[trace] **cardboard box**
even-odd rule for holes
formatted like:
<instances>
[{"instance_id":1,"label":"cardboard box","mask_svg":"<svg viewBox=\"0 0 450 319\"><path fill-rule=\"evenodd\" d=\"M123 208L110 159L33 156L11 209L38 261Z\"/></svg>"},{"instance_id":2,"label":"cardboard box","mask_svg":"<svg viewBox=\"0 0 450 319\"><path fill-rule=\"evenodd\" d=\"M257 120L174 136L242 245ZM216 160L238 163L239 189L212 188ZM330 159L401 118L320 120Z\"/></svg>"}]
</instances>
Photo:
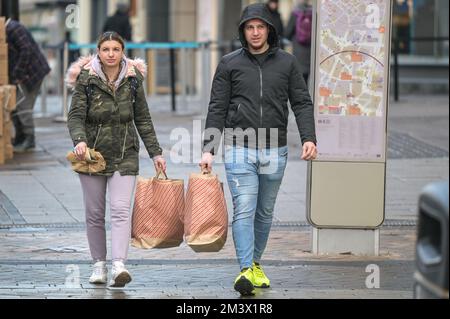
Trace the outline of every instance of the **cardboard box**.
<instances>
[{"instance_id":1,"label":"cardboard box","mask_svg":"<svg viewBox=\"0 0 450 319\"><path fill-rule=\"evenodd\" d=\"M15 85L7 85L6 88L7 88L8 96L8 103L6 107L6 110L9 112L15 111L16 110L17 96L17 89Z\"/></svg>"},{"instance_id":2,"label":"cardboard box","mask_svg":"<svg viewBox=\"0 0 450 319\"><path fill-rule=\"evenodd\" d=\"M9 71L8 66L8 48L6 44L1 44L0 42L0 85L5 85L9 84L9 79L8 75Z\"/></svg>"},{"instance_id":3,"label":"cardboard box","mask_svg":"<svg viewBox=\"0 0 450 319\"><path fill-rule=\"evenodd\" d=\"M6 29L5 24L6 22L5 17L0 17L0 43L6 43Z\"/></svg>"},{"instance_id":4,"label":"cardboard box","mask_svg":"<svg viewBox=\"0 0 450 319\"><path fill-rule=\"evenodd\" d=\"M5 142L3 137L0 137L0 165L4 164L6 160L5 151L6 153L6 147Z\"/></svg>"},{"instance_id":5,"label":"cardboard box","mask_svg":"<svg viewBox=\"0 0 450 319\"><path fill-rule=\"evenodd\" d=\"M3 101L2 106L7 112L11 112L15 110L17 101L15 100L17 99L16 86L12 85L2 85L4 86L0 86L0 93L3 97Z\"/></svg>"},{"instance_id":6,"label":"cardboard box","mask_svg":"<svg viewBox=\"0 0 450 319\"><path fill-rule=\"evenodd\" d=\"M0 137L4 136L3 135L4 125L4 115L5 113L3 105L4 105L4 94L2 89L0 87Z\"/></svg>"},{"instance_id":7,"label":"cardboard box","mask_svg":"<svg viewBox=\"0 0 450 319\"><path fill-rule=\"evenodd\" d=\"M5 147L5 159L8 160L12 160L14 157L14 149L12 145L13 144L6 144Z\"/></svg>"},{"instance_id":8,"label":"cardboard box","mask_svg":"<svg viewBox=\"0 0 450 319\"><path fill-rule=\"evenodd\" d=\"M4 137L6 141L5 140L6 145L10 144L11 142L11 138L12 134L13 126L10 113L5 113L4 111L3 133L3 137Z\"/></svg>"},{"instance_id":9,"label":"cardboard box","mask_svg":"<svg viewBox=\"0 0 450 319\"><path fill-rule=\"evenodd\" d=\"M8 75L8 61L7 59L3 59L1 60L0 61L0 74L3 75Z\"/></svg>"},{"instance_id":10,"label":"cardboard box","mask_svg":"<svg viewBox=\"0 0 450 319\"><path fill-rule=\"evenodd\" d=\"M8 45L5 43L0 43L0 60L6 60L7 62L8 58Z\"/></svg>"},{"instance_id":11,"label":"cardboard box","mask_svg":"<svg viewBox=\"0 0 450 319\"><path fill-rule=\"evenodd\" d=\"M9 83L9 77L7 76L0 76L0 86L4 85L8 85Z\"/></svg>"},{"instance_id":12,"label":"cardboard box","mask_svg":"<svg viewBox=\"0 0 450 319\"><path fill-rule=\"evenodd\" d=\"M2 138L4 142L4 154L5 160L8 160L13 158L13 154L14 150L13 149L11 136L12 134L12 123L10 120L10 122L4 125L4 132L3 130L4 135Z\"/></svg>"},{"instance_id":13,"label":"cardboard box","mask_svg":"<svg viewBox=\"0 0 450 319\"><path fill-rule=\"evenodd\" d=\"M0 60L0 77L7 78L8 78L8 61L6 60ZM6 84L2 84L0 85L4 85Z\"/></svg>"}]
</instances>

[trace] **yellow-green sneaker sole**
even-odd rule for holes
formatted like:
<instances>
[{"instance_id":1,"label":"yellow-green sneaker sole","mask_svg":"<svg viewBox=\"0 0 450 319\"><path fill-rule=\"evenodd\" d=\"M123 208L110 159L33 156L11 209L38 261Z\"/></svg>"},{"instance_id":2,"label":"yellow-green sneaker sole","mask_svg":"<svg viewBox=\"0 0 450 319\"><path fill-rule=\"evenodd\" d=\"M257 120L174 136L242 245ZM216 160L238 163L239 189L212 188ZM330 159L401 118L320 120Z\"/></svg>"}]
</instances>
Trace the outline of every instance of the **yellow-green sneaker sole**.
<instances>
[{"instance_id":1,"label":"yellow-green sneaker sole","mask_svg":"<svg viewBox=\"0 0 450 319\"><path fill-rule=\"evenodd\" d=\"M270 288L270 284L268 285L264 283L265 284L259 285L261 286L255 285L253 286L256 288L260 288L265 289Z\"/></svg>"}]
</instances>

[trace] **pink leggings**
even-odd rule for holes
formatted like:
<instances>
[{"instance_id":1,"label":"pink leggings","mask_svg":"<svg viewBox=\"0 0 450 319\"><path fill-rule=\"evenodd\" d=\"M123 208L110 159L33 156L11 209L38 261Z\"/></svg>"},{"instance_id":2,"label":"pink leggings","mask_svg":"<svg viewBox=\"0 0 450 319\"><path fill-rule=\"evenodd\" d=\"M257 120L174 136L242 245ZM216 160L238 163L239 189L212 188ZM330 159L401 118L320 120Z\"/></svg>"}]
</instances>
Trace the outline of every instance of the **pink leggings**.
<instances>
[{"instance_id":1,"label":"pink leggings","mask_svg":"<svg viewBox=\"0 0 450 319\"><path fill-rule=\"evenodd\" d=\"M127 258L130 239L131 227L131 208L132 198L135 186L136 176L121 176L118 171L111 177L79 175L83 191L86 216L86 220L87 234L91 255L94 261L106 261L107 250L106 243L105 217L106 195L106 189L108 188L110 200L112 244L112 260L125 262Z\"/></svg>"}]
</instances>

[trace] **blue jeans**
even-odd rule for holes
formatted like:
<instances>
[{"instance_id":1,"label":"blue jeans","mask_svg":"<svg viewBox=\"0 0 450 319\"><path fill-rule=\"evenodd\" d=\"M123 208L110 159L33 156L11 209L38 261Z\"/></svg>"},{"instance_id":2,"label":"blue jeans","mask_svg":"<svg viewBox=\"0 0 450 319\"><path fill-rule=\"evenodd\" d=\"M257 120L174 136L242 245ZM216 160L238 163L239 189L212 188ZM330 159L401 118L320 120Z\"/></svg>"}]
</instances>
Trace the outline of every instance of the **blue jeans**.
<instances>
[{"instance_id":1,"label":"blue jeans","mask_svg":"<svg viewBox=\"0 0 450 319\"><path fill-rule=\"evenodd\" d=\"M252 267L253 262L259 263L266 246L273 219L273 212L277 196L284 174L285 168L287 163L288 147L259 150L240 147L230 147L225 148L225 165L228 183L233 200L234 211L232 229L237 258L241 269Z\"/></svg>"}]
</instances>

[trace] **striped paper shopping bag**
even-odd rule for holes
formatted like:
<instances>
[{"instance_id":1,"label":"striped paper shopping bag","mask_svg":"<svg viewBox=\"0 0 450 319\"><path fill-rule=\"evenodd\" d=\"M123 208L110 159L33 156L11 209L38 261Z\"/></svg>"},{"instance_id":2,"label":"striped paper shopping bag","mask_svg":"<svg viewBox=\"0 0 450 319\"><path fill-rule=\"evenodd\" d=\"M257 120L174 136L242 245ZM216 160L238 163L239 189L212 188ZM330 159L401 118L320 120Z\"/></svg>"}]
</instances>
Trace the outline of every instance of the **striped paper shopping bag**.
<instances>
[{"instance_id":1,"label":"striped paper shopping bag","mask_svg":"<svg viewBox=\"0 0 450 319\"><path fill-rule=\"evenodd\" d=\"M216 252L222 249L227 239L228 223L228 218L227 209L222 186L217 176L210 173L203 173L199 174L191 174L188 187L185 205L184 216L184 227L185 239L188 245L196 252Z\"/></svg>"},{"instance_id":2,"label":"striped paper shopping bag","mask_svg":"<svg viewBox=\"0 0 450 319\"><path fill-rule=\"evenodd\" d=\"M147 179L139 177L136 188L132 224L132 246L145 249L178 247L183 241L184 227L182 217L184 206L184 181L168 179L165 173L159 172L155 178ZM164 178L160 178L162 174Z\"/></svg>"}]
</instances>

